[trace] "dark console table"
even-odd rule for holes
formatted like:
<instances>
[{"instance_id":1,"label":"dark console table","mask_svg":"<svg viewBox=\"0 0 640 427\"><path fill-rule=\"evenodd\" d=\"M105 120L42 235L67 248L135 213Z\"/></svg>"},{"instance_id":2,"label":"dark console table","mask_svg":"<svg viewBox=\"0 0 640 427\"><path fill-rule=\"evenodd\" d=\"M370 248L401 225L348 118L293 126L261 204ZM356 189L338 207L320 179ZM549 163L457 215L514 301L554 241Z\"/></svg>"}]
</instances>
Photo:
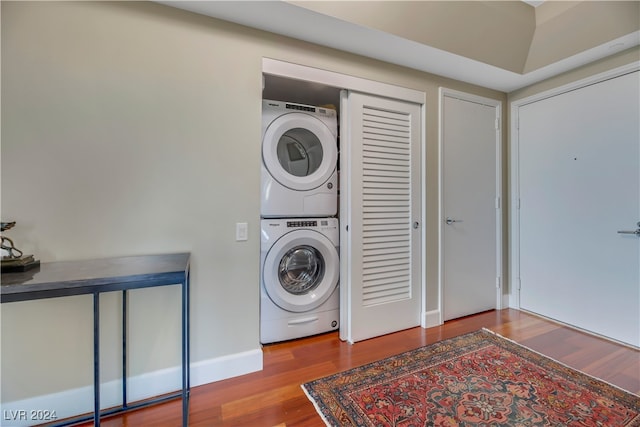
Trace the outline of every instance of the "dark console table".
<instances>
[{"instance_id":1,"label":"dark console table","mask_svg":"<svg viewBox=\"0 0 640 427\"><path fill-rule=\"evenodd\" d=\"M99 426L101 417L150 405L178 397L182 397L182 427L187 427L190 389L189 366L189 265L190 255L186 253L124 257L92 260L43 263L37 268L23 272L3 273L1 279L1 302L6 303L87 294L93 294L94 358L94 414L65 420L54 425L60 426L89 421L93 418L95 426ZM161 286L182 285L182 390L153 399L131 404L127 403L127 317L127 290ZM100 411L100 398L99 297L102 292L122 291L122 363L123 369L122 406Z\"/></svg>"}]
</instances>

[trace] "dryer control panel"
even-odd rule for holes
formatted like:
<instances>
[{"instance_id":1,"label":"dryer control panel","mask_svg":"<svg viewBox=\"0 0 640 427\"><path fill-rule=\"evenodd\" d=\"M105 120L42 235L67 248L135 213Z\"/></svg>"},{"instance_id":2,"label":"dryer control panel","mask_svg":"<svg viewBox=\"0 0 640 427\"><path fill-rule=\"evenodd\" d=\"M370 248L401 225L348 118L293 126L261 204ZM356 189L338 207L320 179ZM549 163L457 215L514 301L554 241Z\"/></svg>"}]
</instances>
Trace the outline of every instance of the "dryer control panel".
<instances>
[{"instance_id":1,"label":"dryer control panel","mask_svg":"<svg viewBox=\"0 0 640 427\"><path fill-rule=\"evenodd\" d=\"M272 100L263 100L263 106L274 107L283 110L294 110L296 111L313 113L329 117L337 117L337 113L334 108L320 107L313 106L288 102L284 102Z\"/></svg>"},{"instance_id":2,"label":"dryer control panel","mask_svg":"<svg viewBox=\"0 0 640 427\"><path fill-rule=\"evenodd\" d=\"M305 228L313 227L317 227L318 225L318 221L316 220L298 220L296 221L287 221L287 228L294 228L307 227ZM325 220L325 225L327 225Z\"/></svg>"}]
</instances>

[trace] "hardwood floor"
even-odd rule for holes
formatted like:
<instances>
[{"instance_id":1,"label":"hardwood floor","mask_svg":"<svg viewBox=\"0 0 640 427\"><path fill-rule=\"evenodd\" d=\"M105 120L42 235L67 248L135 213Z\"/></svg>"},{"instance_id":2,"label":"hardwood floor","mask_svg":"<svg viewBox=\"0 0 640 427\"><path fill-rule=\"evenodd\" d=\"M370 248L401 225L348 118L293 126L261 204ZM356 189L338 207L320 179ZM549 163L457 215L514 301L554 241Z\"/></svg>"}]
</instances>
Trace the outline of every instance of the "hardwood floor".
<instances>
[{"instance_id":1,"label":"hardwood floor","mask_svg":"<svg viewBox=\"0 0 640 427\"><path fill-rule=\"evenodd\" d=\"M640 394L640 351L580 332L517 310L507 309L499 311L491 311L448 322L442 326L427 329L415 328L351 345L340 341L336 332L289 342L264 346L264 369L259 372L192 388L190 406L190 426L252 426L287 426L320 427L324 425L299 385L305 382L374 361L408 350L485 327L541 353L634 393ZM103 420L100 424L107 427L122 426L179 426L181 422L181 402L178 400Z\"/></svg>"}]
</instances>

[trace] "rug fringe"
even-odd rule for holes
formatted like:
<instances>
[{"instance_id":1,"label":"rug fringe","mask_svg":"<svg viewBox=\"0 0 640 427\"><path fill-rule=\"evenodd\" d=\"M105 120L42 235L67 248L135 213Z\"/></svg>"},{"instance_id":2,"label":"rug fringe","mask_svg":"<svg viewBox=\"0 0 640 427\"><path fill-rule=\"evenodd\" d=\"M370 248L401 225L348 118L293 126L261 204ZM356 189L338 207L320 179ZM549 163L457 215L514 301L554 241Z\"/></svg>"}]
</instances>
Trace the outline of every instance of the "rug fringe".
<instances>
[{"instance_id":1,"label":"rug fringe","mask_svg":"<svg viewBox=\"0 0 640 427\"><path fill-rule=\"evenodd\" d=\"M310 392L306 389L305 384L301 384L301 387L307 397L311 402L316 410L316 412L321 418L327 427L333 427L326 418L323 412L316 402L309 393Z\"/></svg>"},{"instance_id":2,"label":"rug fringe","mask_svg":"<svg viewBox=\"0 0 640 427\"><path fill-rule=\"evenodd\" d=\"M487 328L483 327L481 330L488 333L498 337L528 350L529 351L571 370L577 371L586 376L594 380L604 383L609 386L623 392L638 396L639 395L607 381L574 367L567 365L567 364L524 345L515 341Z\"/></svg>"}]
</instances>

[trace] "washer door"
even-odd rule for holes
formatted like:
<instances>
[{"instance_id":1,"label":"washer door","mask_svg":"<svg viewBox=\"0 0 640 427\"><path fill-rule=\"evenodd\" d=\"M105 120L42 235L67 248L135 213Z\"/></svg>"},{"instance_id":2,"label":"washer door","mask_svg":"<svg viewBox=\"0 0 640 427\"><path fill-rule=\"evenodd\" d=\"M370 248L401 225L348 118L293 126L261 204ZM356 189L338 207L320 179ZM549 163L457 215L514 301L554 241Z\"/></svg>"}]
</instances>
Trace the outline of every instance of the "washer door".
<instances>
[{"instance_id":1,"label":"washer door","mask_svg":"<svg viewBox=\"0 0 640 427\"><path fill-rule=\"evenodd\" d=\"M337 144L336 139L327 126L320 120L308 114L300 113L290 113L280 116L269 125L265 132L262 147L262 153L265 166L274 179L284 186L293 190L304 191L316 188L324 184L331 176L337 165Z\"/></svg>"},{"instance_id":2,"label":"washer door","mask_svg":"<svg viewBox=\"0 0 640 427\"><path fill-rule=\"evenodd\" d=\"M262 272L265 290L271 300L282 309L293 312L306 312L318 307L330 297L338 284L339 270L339 257L338 252L327 237L317 232L308 229L293 231L283 236L275 242L266 256Z\"/></svg>"}]
</instances>

